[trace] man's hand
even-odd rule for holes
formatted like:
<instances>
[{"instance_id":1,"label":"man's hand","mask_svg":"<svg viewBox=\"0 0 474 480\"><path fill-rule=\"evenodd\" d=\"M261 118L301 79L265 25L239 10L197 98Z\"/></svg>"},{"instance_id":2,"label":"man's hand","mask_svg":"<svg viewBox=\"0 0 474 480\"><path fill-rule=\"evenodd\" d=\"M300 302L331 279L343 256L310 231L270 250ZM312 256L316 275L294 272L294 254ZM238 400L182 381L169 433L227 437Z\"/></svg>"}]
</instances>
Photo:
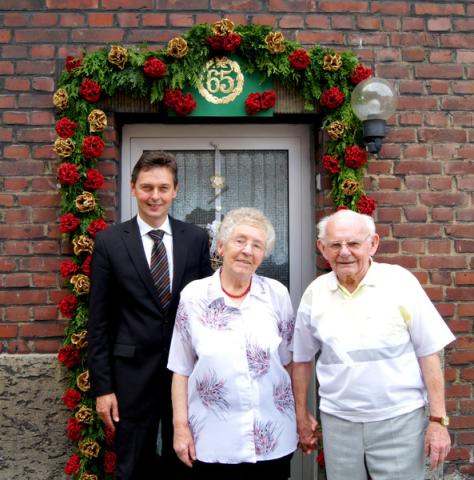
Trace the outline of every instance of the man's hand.
<instances>
[{"instance_id":1,"label":"man's hand","mask_svg":"<svg viewBox=\"0 0 474 480\"><path fill-rule=\"evenodd\" d=\"M435 469L439 465L443 463L449 452L451 447L451 440L447 428L439 424L430 421L425 436L424 447L425 455L431 457L431 469Z\"/></svg>"},{"instance_id":2,"label":"man's hand","mask_svg":"<svg viewBox=\"0 0 474 480\"><path fill-rule=\"evenodd\" d=\"M114 422L119 422L119 417L118 404L116 395L113 393L100 396L96 397L96 410L99 415L107 427L113 431L115 430Z\"/></svg>"},{"instance_id":3,"label":"man's hand","mask_svg":"<svg viewBox=\"0 0 474 480\"><path fill-rule=\"evenodd\" d=\"M196 460L196 454L195 449L194 442L191 431L189 427L184 425L179 427L175 426L174 429L174 433L173 446L176 453L180 460L189 467L192 467L193 462Z\"/></svg>"},{"instance_id":4,"label":"man's hand","mask_svg":"<svg viewBox=\"0 0 474 480\"><path fill-rule=\"evenodd\" d=\"M308 412L303 418L297 418L297 426L299 438L299 444L303 454L308 455L313 451L317 449L318 441L317 428L318 430L318 424L315 418Z\"/></svg>"}]
</instances>

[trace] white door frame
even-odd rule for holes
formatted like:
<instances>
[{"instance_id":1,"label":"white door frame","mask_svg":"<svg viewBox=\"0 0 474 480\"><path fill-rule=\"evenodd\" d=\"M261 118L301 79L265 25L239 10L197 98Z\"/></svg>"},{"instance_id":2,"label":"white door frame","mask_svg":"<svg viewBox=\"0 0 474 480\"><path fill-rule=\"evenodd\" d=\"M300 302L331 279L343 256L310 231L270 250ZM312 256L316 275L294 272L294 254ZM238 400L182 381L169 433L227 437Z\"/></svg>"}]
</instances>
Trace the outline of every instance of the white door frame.
<instances>
[{"instance_id":1,"label":"white door frame","mask_svg":"<svg viewBox=\"0 0 474 480\"><path fill-rule=\"evenodd\" d=\"M290 125L286 124L268 125L251 125L247 124L229 125L213 125L130 124L124 126L122 139L121 192L121 221L127 220L136 214L136 204L131 194L129 181L133 167L143 150L214 150L210 142L218 146L220 150L288 150L289 158L289 222L290 294L294 308L297 307L303 291L314 277L313 210L312 174L310 156L310 127L306 125Z\"/></svg>"}]
</instances>

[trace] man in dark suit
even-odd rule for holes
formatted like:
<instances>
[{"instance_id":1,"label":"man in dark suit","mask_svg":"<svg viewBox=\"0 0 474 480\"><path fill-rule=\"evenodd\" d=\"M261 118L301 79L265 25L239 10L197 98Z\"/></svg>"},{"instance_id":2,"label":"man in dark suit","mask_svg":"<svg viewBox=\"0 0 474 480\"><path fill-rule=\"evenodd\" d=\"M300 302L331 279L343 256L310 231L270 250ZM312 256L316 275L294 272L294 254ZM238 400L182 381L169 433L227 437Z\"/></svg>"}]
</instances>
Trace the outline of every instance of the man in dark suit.
<instances>
[{"instance_id":1,"label":"man in dark suit","mask_svg":"<svg viewBox=\"0 0 474 480\"><path fill-rule=\"evenodd\" d=\"M171 373L166 369L169 346L180 292L190 281L208 276L213 272L210 266L208 237L205 231L193 225L176 220L167 215L177 192L177 166L173 156L165 152L145 151L132 171L131 188L137 202L138 216L97 234L91 268L91 283L89 333L89 369L93 394L96 398L96 409L107 427L116 431L117 480L178 479L179 463L173 449L171 394ZM159 284L149 268L153 261L155 240L149 233L158 229L164 231L162 242L166 249L165 272L166 288ZM162 453L158 460L156 453L157 437L160 423L162 436Z\"/></svg>"}]
</instances>

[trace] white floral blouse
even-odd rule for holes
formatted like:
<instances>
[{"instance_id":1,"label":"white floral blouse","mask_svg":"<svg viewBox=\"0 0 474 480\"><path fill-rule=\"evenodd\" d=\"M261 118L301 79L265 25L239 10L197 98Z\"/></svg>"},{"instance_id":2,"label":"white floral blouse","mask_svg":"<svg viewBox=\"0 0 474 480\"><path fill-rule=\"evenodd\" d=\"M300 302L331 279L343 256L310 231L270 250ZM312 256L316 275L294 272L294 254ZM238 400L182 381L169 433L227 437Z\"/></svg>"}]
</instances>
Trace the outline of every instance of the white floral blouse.
<instances>
[{"instance_id":1,"label":"white floral blouse","mask_svg":"<svg viewBox=\"0 0 474 480\"><path fill-rule=\"evenodd\" d=\"M294 327L294 314L287 289L280 282L253 274L251 290L240 306L233 306L224 295L220 287L219 271L210 277L192 282L182 291L170 349L168 368L174 372L188 377L188 417L195 444L197 457L200 461L211 463L230 463L253 462L279 458L293 452L297 445L297 439L294 404L289 375L284 366L293 361L289 346L292 339Z\"/></svg>"}]
</instances>

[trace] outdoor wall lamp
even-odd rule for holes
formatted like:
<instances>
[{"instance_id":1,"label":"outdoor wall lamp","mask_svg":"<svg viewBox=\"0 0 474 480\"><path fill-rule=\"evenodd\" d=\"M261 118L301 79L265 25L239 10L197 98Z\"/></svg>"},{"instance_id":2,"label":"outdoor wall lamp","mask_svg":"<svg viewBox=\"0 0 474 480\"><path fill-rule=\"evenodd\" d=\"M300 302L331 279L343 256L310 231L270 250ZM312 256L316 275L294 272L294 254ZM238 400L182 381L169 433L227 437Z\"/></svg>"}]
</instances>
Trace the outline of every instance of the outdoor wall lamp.
<instances>
[{"instance_id":1,"label":"outdoor wall lamp","mask_svg":"<svg viewBox=\"0 0 474 480\"><path fill-rule=\"evenodd\" d=\"M396 95L390 83L383 79L371 77L358 84L354 89L351 96L351 106L355 114L363 122L363 137L365 145L370 153L378 153L382 145L382 141L385 136L385 126L386 120L396 111Z\"/></svg>"}]
</instances>

